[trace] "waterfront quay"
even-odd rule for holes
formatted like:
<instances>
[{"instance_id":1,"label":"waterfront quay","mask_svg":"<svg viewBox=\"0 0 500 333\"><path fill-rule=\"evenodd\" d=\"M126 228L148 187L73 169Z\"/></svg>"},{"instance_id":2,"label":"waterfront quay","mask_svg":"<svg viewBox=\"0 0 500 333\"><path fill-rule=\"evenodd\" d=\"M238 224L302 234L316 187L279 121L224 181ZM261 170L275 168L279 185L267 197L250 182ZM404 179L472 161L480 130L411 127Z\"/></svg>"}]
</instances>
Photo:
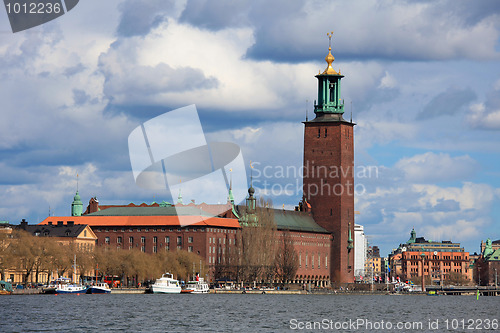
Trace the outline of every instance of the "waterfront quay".
<instances>
[{"instance_id":1,"label":"waterfront quay","mask_svg":"<svg viewBox=\"0 0 500 333\"><path fill-rule=\"evenodd\" d=\"M480 296L500 296L500 289L486 286L467 286L445 287L441 288L437 286L428 286L426 292L404 292L398 293L393 291L381 290L335 290L331 289L299 290L286 290L264 289L226 289L224 288L210 289L210 294L256 294L289 295L318 295L322 294L335 295L397 295L426 295L430 292L433 292L437 295L463 295L461 296L475 295L479 292ZM111 294L143 294L152 293L146 288L115 288L111 289ZM29 288L25 289L14 289L11 295L31 295L44 294L43 288Z\"/></svg>"},{"instance_id":2,"label":"waterfront quay","mask_svg":"<svg viewBox=\"0 0 500 333\"><path fill-rule=\"evenodd\" d=\"M145 288L114 288L110 290L112 294L145 294L147 289ZM12 293L12 295L29 295L44 294L43 288L24 288L22 289L14 289Z\"/></svg>"}]
</instances>

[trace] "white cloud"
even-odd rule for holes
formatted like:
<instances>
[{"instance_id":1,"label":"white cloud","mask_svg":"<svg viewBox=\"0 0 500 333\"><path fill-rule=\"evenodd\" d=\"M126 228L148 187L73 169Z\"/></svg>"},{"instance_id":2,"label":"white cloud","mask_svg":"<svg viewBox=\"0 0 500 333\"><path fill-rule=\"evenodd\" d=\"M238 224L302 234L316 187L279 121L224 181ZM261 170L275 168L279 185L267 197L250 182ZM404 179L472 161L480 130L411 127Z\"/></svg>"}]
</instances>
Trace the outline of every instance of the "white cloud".
<instances>
[{"instance_id":1,"label":"white cloud","mask_svg":"<svg viewBox=\"0 0 500 333\"><path fill-rule=\"evenodd\" d=\"M417 124L375 119L379 117L371 115L366 117L363 115L357 122L355 141L356 145L356 149L367 149L376 144L386 144L392 141L399 140L411 141L415 139L419 129Z\"/></svg>"},{"instance_id":2,"label":"white cloud","mask_svg":"<svg viewBox=\"0 0 500 333\"><path fill-rule=\"evenodd\" d=\"M473 59L499 59L499 54L496 48L499 36L498 27L498 9L482 13L473 21L466 16L475 11L472 4L458 6L452 1L428 2L389 2L381 4L373 1L329 2L305 1L301 4L296 4L299 8L293 11L285 11L280 15L264 16L256 34L256 43L251 51L252 56L275 59L291 57L284 49L283 45L292 45L294 58L311 56L321 44L311 42L311 36L325 34L330 28L324 22L331 22L331 17L335 17L334 49L338 48L350 56L362 58L367 57L395 60L442 59L468 58ZM267 11L274 13L280 4L276 4ZM288 34L282 34L283 26L287 27ZM357 27L355 33L346 33L352 30L353 25ZM302 49L299 45L309 46ZM257 9L256 14L262 11Z\"/></svg>"},{"instance_id":3,"label":"white cloud","mask_svg":"<svg viewBox=\"0 0 500 333\"><path fill-rule=\"evenodd\" d=\"M407 181L419 183L433 183L443 181L463 180L469 178L478 171L479 167L478 163L468 155L453 157L445 153L438 154L431 152L417 155L407 158L400 159L394 166L403 172Z\"/></svg>"},{"instance_id":4,"label":"white cloud","mask_svg":"<svg viewBox=\"0 0 500 333\"><path fill-rule=\"evenodd\" d=\"M454 222L441 225L429 225L424 227L421 232L427 239L432 240L438 241L445 240L451 240L454 242L462 242L468 240L472 238L479 238L481 234L481 228L489 223L481 218L477 218L473 220L467 220L461 219Z\"/></svg>"},{"instance_id":5,"label":"white cloud","mask_svg":"<svg viewBox=\"0 0 500 333\"><path fill-rule=\"evenodd\" d=\"M498 109L487 111L484 103L479 103L471 106L470 109L471 113L468 115L467 119L469 123L472 127L479 128L495 130L500 129L500 105Z\"/></svg>"},{"instance_id":6,"label":"white cloud","mask_svg":"<svg viewBox=\"0 0 500 333\"><path fill-rule=\"evenodd\" d=\"M385 71L385 74L380 81L379 88L394 88L396 87L398 83L396 79L387 71Z\"/></svg>"}]
</instances>

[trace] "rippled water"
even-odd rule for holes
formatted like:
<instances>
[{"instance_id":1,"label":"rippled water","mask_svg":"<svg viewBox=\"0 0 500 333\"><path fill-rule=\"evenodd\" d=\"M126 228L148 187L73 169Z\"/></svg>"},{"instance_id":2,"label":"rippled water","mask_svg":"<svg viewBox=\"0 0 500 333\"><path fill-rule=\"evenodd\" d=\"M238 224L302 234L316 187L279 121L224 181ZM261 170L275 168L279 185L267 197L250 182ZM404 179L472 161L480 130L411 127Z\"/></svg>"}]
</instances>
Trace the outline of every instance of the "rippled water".
<instances>
[{"instance_id":1,"label":"rippled water","mask_svg":"<svg viewBox=\"0 0 500 333\"><path fill-rule=\"evenodd\" d=\"M485 331L486 323L490 323L489 331L500 332L500 327L494 325L500 318L500 297L480 297L478 301L474 296L447 296L431 297L427 296L351 295L279 295L259 294L161 295L56 295L0 296L0 332L79 332L102 331L158 332L281 332L296 330L305 331L323 330L349 332L365 332L369 331L392 332L471 332L481 327ZM398 322L408 326L396 327Z\"/></svg>"}]
</instances>

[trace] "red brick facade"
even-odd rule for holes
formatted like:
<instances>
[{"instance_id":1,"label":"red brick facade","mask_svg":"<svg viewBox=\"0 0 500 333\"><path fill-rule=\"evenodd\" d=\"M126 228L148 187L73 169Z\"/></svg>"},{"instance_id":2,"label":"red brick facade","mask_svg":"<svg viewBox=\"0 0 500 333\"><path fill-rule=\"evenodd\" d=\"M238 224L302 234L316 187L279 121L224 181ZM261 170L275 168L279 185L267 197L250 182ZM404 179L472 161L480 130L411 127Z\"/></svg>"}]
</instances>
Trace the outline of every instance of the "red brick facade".
<instances>
[{"instance_id":1,"label":"red brick facade","mask_svg":"<svg viewBox=\"0 0 500 333\"><path fill-rule=\"evenodd\" d=\"M297 232L292 231L290 234L296 252L297 252L299 260L299 267L296 274L296 280L293 282L300 284L307 284L311 283L314 285L324 287L329 286L330 282L330 267L332 236L328 234Z\"/></svg>"},{"instance_id":2,"label":"red brick facade","mask_svg":"<svg viewBox=\"0 0 500 333\"><path fill-rule=\"evenodd\" d=\"M353 242L349 244L349 227L351 231L351 238L354 239L354 173L353 124L340 119L336 121L320 118L305 122L304 143L304 164L303 187L304 198L310 205L315 222L333 234L333 244L331 248L330 273L331 279L335 284L354 283L354 253Z\"/></svg>"},{"instance_id":3,"label":"red brick facade","mask_svg":"<svg viewBox=\"0 0 500 333\"><path fill-rule=\"evenodd\" d=\"M236 240L241 230L238 220L231 218L215 218L206 220L197 224L182 227L176 222L176 216L101 216L83 215L85 216L61 217L49 217L40 224L47 224L59 221L66 224L70 221L80 224L86 224L90 226L97 237L96 245L126 250L135 248L147 253L158 253L162 251L174 251L178 249L196 253L204 260L204 264L208 266L210 275L206 277L208 281L214 282L214 272L218 264L225 265L229 257L229 253L235 250ZM325 287L329 285L330 271L330 257L331 235L324 233L289 231L295 249L299 257L299 266L295 279L289 282L294 283ZM277 242L281 239L283 230L277 230Z\"/></svg>"}]
</instances>

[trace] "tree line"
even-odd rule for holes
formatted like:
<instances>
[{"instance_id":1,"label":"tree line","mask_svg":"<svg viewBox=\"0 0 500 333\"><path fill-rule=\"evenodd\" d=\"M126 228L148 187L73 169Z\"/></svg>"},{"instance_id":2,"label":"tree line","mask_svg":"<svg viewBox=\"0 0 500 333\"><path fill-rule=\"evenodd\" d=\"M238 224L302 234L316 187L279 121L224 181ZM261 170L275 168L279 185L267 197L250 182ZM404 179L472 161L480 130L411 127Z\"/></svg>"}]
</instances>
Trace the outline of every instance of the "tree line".
<instances>
[{"instance_id":1,"label":"tree line","mask_svg":"<svg viewBox=\"0 0 500 333\"><path fill-rule=\"evenodd\" d=\"M0 234L0 277L5 277L6 270L23 272L23 282L39 283L39 276L44 274L50 278L65 276L72 277L75 271L81 281L96 276L117 276L124 286L135 286L140 282L153 281L163 273L170 272L179 279L190 280L194 271L199 272L202 277L209 273L204 259L193 253L181 250L160 252L153 254L144 253L137 249L123 250L106 247L83 248L72 242L63 245L59 240L49 237L37 237L21 230L15 230L10 234ZM289 231L277 231L271 202L260 199L254 213L256 217L255 222L244 225L236 237L235 244L218 244L225 247L224 251L218 251L219 255L217 263L213 267L215 280L229 280L248 284L255 283L277 283L283 285L294 279L298 268L298 255L294 248L293 241ZM77 268L74 267L75 257Z\"/></svg>"},{"instance_id":2,"label":"tree line","mask_svg":"<svg viewBox=\"0 0 500 333\"><path fill-rule=\"evenodd\" d=\"M215 279L220 281L227 280L246 284L257 283L270 283L284 285L294 279L299 266L297 253L294 247L290 232L285 230L278 232L274 218L274 212L271 201L267 201L261 198L255 210L256 221L242 226L241 232L237 235L236 242L233 250L226 244L225 256L215 264Z\"/></svg>"},{"instance_id":3,"label":"tree line","mask_svg":"<svg viewBox=\"0 0 500 333\"><path fill-rule=\"evenodd\" d=\"M100 280L105 276L116 276L124 286L135 286L142 282L153 281L166 272L171 272L180 279L191 280L194 270L204 277L207 272L203 259L196 254L181 250L152 254L144 253L137 249L127 250L122 250L103 247L93 247L86 249L78 246L73 242L65 244L51 237L37 237L21 230L15 230L10 234L0 234L0 278L5 278L7 272L23 272L23 283L40 283L39 278L45 274L49 279L62 276L72 277L74 273L78 274L78 278L83 281L95 279L97 273ZM76 261L76 268L73 266Z\"/></svg>"}]
</instances>

